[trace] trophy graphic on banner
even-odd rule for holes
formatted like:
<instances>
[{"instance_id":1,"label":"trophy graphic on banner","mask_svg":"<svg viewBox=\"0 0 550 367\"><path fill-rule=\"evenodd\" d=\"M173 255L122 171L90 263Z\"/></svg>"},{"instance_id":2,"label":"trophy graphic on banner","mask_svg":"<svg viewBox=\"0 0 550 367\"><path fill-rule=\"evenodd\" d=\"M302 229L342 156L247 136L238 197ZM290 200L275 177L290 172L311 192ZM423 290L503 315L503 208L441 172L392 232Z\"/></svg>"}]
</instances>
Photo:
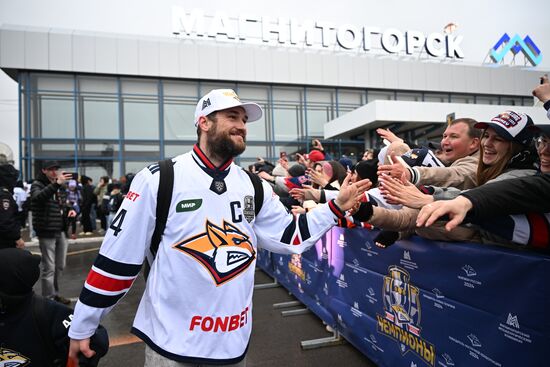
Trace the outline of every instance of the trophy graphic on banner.
<instances>
[{"instance_id":1,"label":"trophy graphic on banner","mask_svg":"<svg viewBox=\"0 0 550 367\"><path fill-rule=\"evenodd\" d=\"M402 328L406 329L416 335L419 335L420 311L419 292L418 288L409 284L410 276L407 271L396 266L390 266L388 270L389 275L384 277L384 307L386 311L386 317L391 319L394 323Z\"/></svg>"}]
</instances>

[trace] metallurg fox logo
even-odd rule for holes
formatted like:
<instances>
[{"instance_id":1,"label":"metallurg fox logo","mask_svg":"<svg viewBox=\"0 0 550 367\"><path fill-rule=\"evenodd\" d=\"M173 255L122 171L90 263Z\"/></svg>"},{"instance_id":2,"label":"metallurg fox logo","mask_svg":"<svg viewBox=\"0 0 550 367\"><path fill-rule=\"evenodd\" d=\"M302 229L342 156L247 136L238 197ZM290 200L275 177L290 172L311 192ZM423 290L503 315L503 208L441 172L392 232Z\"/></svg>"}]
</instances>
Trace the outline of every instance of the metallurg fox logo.
<instances>
[{"instance_id":1,"label":"metallurg fox logo","mask_svg":"<svg viewBox=\"0 0 550 367\"><path fill-rule=\"evenodd\" d=\"M0 367L20 367L27 366L31 363L30 359L13 350L2 348L0 348Z\"/></svg>"},{"instance_id":2,"label":"metallurg fox logo","mask_svg":"<svg viewBox=\"0 0 550 367\"><path fill-rule=\"evenodd\" d=\"M230 280L248 268L250 264L254 261L256 253L250 241L248 235L244 233L231 223L224 220L221 227L214 224L208 220L206 222L206 232L193 236L178 243L173 247L191 256L205 267L211 275L217 286Z\"/></svg>"}]
</instances>

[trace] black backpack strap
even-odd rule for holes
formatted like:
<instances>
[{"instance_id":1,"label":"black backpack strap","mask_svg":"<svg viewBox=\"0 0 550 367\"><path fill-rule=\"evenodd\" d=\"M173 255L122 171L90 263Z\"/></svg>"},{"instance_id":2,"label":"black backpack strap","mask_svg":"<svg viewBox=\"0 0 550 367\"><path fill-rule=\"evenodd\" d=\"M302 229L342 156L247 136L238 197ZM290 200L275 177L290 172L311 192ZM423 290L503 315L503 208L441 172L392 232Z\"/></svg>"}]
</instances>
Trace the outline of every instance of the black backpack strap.
<instances>
[{"instance_id":1,"label":"black backpack strap","mask_svg":"<svg viewBox=\"0 0 550 367\"><path fill-rule=\"evenodd\" d=\"M150 268L155 258L165 229L172 197L174 180L174 176L173 163L171 159L159 161L160 172L159 185L157 196L156 217L155 228L152 237L150 246L150 250L152 257L149 261L145 263L145 277L147 278Z\"/></svg>"},{"instance_id":2,"label":"black backpack strap","mask_svg":"<svg viewBox=\"0 0 550 367\"><path fill-rule=\"evenodd\" d=\"M255 214L257 217L262 207L264 198L264 193L261 179L255 174L250 172L246 170L244 170L248 175L253 185L255 193L254 197L255 203Z\"/></svg>"}]
</instances>

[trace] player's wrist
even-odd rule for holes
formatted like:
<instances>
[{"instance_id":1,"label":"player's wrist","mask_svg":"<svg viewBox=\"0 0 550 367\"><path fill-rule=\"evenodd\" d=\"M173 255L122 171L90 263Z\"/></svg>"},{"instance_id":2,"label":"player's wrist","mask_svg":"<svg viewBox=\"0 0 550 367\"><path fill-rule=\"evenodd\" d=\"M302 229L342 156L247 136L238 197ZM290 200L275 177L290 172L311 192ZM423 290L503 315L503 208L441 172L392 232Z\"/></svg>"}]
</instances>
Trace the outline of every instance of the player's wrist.
<instances>
[{"instance_id":1,"label":"player's wrist","mask_svg":"<svg viewBox=\"0 0 550 367\"><path fill-rule=\"evenodd\" d=\"M338 203L338 199L333 199L328 202L328 205L333 214L338 218L344 218L345 216L345 212L342 207L342 203Z\"/></svg>"}]
</instances>

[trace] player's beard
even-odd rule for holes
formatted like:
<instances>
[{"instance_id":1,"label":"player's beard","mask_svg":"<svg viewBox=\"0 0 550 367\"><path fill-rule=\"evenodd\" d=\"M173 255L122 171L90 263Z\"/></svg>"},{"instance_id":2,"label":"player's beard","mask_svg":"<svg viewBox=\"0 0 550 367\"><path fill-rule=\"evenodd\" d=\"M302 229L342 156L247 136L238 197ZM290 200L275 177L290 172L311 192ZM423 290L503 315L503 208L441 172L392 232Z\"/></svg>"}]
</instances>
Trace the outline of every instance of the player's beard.
<instances>
[{"instance_id":1,"label":"player's beard","mask_svg":"<svg viewBox=\"0 0 550 367\"><path fill-rule=\"evenodd\" d=\"M212 154L224 160L235 157L243 153L246 147L246 130L242 134L243 139L242 143L238 143L231 139L231 132L235 133L240 131L237 129L233 129L229 131L219 132L216 123L214 123L210 133L207 136L207 143L210 150Z\"/></svg>"}]
</instances>

